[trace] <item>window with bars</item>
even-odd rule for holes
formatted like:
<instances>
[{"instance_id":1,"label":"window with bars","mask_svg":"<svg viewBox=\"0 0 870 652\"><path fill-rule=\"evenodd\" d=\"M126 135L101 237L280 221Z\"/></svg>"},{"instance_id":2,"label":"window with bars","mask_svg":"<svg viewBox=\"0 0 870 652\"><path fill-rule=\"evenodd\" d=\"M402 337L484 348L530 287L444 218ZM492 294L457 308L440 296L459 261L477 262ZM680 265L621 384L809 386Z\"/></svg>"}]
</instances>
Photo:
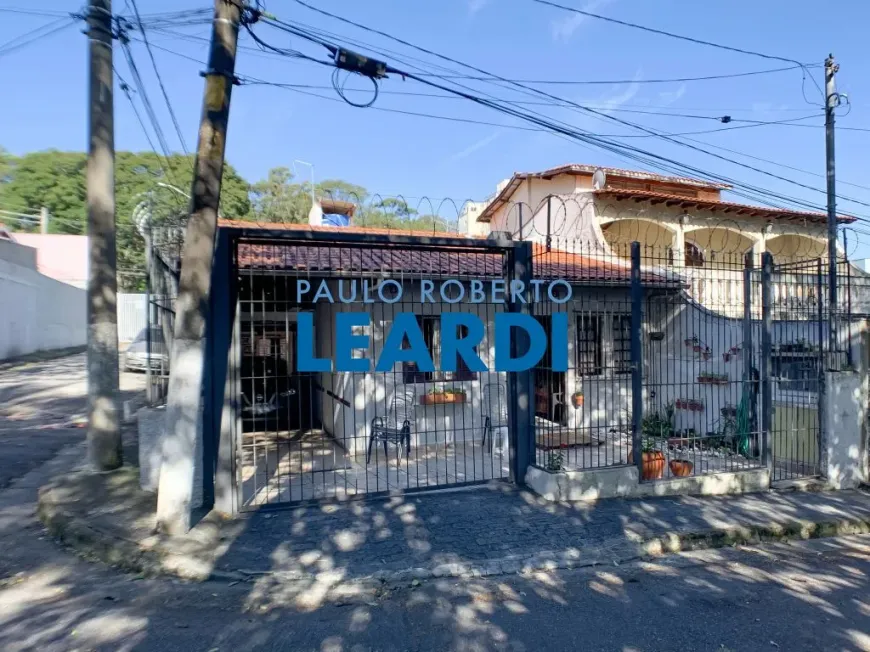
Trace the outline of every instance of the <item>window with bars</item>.
<instances>
[{"instance_id":1,"label":"window with bars","mask_svg":"<svg viewBox=\"0 0 870 652\"><path fill-rule=\"evenodd\" d=\"M631 372L631 315L578 315L576 319L576 373L580 376L599 376L605 371L614 374L626 374Z\"/></svg>"},{"instance_id":2,"label":"window with bars","mask_svg":"<svg viewBox=\"0 0 870 652\"><path fill-rule=\"evenodd\" d=\"M417 315L417 320L427 348L436 368L435 372L420 371L415 362L403 362L403 382L409 384L436 381L465 381L477 379L477 373L471 371L461 356L457 356L456 372L438 371L441 366L441 325L440 316L434 315ZM468 333L467 327L459 326L458 338L467 337ZM407 338L403 342L403 349L411 348ZM478 347L474 347L474 351L478 353Z\"/></svg>"},{"instance_id":3,"label":"window with bars","mask_svg":"<svg viewBox=\"0 0 870 652\"><path fill-rule=\"evenodd\" d=\"M586 315L578 315L576 324L577 336L577 375L592 376L600 375L602 371L602 341L601 332L602 320L600 316Z\"/></svg>"},{"instance_id":4,"label":"window with bars","mask_svg":"<svg viewBox=\"0 0 870 652\"><path fill-rule=\"evenodd\" d=\"M612 319L612 349L613 373L618 374L626 374L631 372L631 315L615 315Z\"/></svg>"}]
</instances>

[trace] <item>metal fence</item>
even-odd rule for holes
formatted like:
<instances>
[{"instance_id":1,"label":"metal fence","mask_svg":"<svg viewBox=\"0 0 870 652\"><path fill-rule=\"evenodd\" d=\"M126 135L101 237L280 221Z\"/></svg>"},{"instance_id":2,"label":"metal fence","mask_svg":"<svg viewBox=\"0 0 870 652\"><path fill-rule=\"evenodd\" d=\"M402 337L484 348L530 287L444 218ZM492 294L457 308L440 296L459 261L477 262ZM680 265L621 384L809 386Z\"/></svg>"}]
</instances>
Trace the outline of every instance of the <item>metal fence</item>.
<instances>
[{"instance_id":1,"label":"metal fence","mask_svg":"<svg viewBox=\"0 0 870 652\"><path fill-rule=\"evenodd\" d=\"M237 295L235 394L240 398L236 437L237 500L242 509L304 501L449 487L510 478L509 381L505 374L473 369L442 345L450 328L460 338L468 335L468 327L451 322L450 316L471 312L487 325L507 306L487 296L473 305L466 300L472 281L499 279L509 283L508 248L448 241L434 244L408 238L397 244L361 239L354 243L301 241L288 234L284 239L237 240L234 263ZM338 332L349 327L355 340L353 356L339 367ZM489 333L474 351L491 367L495 344ZM422 344L435 369L414 362L404 351ZM386 370L377 371L375 365L387 351L402 354ZM302 362L302 356L315 356L320 362ZM413 332L402 338L405 325ZM410 342L414 333L423 340Z\"/></svg>"},{"instance_id":2,"label":"metal fence","mask_svg":"<svg viewBox=\"0 0 870 652\"><path fill-rule=\"evenodd\" d=\"M556 259L583 265L588 271L586 282L575 285L572 302L536 306L538 320L547 325L555 311L568 311L569 362L567 371L555 370L546 356L535 370L535 464L549 470L583 470L637 464L642 481L730 472L769 466L773 480L819 475L824 371L850 367L853 337L862 318L848 309L867 301L865 281L856 283L847 264L843 263L835 325L832 332L827 294L827 268L822 258L775 265L771 254L719 255L695 248L678 261L672 248L630 244L622 248L552 238L536 246L533 269L544 261Z\"/></svg>"}]
</instances>

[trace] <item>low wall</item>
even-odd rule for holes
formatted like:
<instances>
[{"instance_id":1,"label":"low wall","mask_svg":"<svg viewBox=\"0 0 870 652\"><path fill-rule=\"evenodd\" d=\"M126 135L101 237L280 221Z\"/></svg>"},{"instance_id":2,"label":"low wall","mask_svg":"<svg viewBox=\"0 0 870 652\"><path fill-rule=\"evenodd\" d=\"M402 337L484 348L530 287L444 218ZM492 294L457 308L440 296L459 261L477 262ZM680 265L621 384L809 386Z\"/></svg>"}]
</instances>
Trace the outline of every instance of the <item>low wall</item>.
<instances>
[{"instance_id":1,"label":"low wall","mask_svg":"<svg viewBox=\"0 0 870 652\"><path fill-rule=\"evenodd\" d=\"M0 361L40 351L82 346L87 343L86 291L55 280L43 275L27 264L26 256L3 250L0 259ZM30 248L12 244L26 251Z\"/></svg>"},{"instance_id":2,"label":"low wall","mask_svg":"<svg viewBox=\"0 0 870 652\"><path fill-rule=\"evenodd\" d=\"M547 500L556 502L567 501L592 501L604 498L682 495L719 495L767 491L770 486L770 474L766 468L662 480L640 483L637 468L632 465L585 471L550 472L536 467L529 467L524 481L534 491Z\"/></svg>"}]
</instances>

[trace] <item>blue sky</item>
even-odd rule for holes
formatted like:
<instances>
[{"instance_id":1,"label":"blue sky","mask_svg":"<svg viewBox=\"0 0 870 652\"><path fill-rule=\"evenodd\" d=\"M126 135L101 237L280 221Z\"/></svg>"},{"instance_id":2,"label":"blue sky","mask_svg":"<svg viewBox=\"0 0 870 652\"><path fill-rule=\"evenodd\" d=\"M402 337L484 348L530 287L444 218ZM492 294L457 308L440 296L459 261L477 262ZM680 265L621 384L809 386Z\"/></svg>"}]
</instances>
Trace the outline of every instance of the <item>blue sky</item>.
<instances>
[{"instance_id":1,"label":"blue sky","mask_svg":"<svg viewBox=\"0 0 870 652\"><path fill-rule=\"evenodd\" d=\"M724 126L711 120L617 112L618 108L767 121L820 115L803 123L816 127L766 126L693 136L710 144L778 162L816 174L824 173L824 135L820 92L807 80L803 91L800 71L705 82L642 84L643 79L701 76L777 68L786 64L699 46L588 19L523 0L445 0L440 3L336 0L322 3L321 7L493 72L514 79L639 80L635 83L595 86L541 86L548 92L669 133L702 130ZM313 162L317 179L342 178L385 195L462 199L487 197L511 172L535 170L569 162L638 167L611 154L548 134L511 128L525 124L463 100L393 95L389 91L436 93L410 80L384 79L375 107L427 113L490 122L500 126L465 124L351 107L339 101L331 88L312 91L332 99L316 98L273 87L243 86L234 90L228 141L228 160L249 180L261 179L273 166L292 166L295 159ZM841 66L837 85L852 101L851 113L839 119L839 126L870 128L870 49L865 45L870 3L843 2L834 13L806 0L703 3L690 0L564 0L564 4L699 38L818 64L832 50ZM0 103L0 145L15 153L50 148L82 150L86 143L86 39L77 26L0 58L6 98ZM155 49L156 58L189 146L194 145L203 84L198 63ZM824 196L650 137L624 141L692 165L823 205ZM329 87L331 71L326 67L242 49L236 72L271 81ZM401 52L402 58L426 56L392 42L321 16L289 0L268 0L268 10L280 17ZM842 181L869 186L862 155L870 143L870 132L839 131L837 141L838 176ZM119 149L145 150L149 147L124 95L116 95L116 144ZM564 108L534 106L554 118L602 135L638 133ZM143 45L134 43L134 54L171 145L179 148ZM0 44L54 19L0 12ZM208 43L155 32L152 43L204 61ZM260 25L256 32L270 43L322 57L320 47ZM209 0L138 0L143 14L209 7ZM741 158L747 163L823 190L824 178ZM78 11L80 2L43 0L39 10ZM840 193L870 203L870 190L840 184ZM177 28L177 32L205 39L210 29L205 25ZM506 98L523 99L504 89L477 83L477 88ZM870 216L870 208L841 201L839 208ZM24 0L0 0L0 7L26 7ZM131 81L118 47L115 65ZM124 10L124 0L115 0L115 11ZM243 46L254 47L250 37L243 36Z\"/></svg>"}]
</instances>

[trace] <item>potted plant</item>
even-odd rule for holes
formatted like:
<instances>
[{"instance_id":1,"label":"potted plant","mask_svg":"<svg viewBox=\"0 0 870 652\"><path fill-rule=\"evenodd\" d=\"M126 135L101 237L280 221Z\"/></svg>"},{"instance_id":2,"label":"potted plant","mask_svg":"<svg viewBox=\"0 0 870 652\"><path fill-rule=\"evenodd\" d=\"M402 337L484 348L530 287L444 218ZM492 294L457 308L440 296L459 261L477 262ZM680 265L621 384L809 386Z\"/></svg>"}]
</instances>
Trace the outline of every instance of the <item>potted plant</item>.
<instances>
[{"instance_id":1,"label":"potted plant","mask_svg":"<svg viewBox=\"0 0 870 652\"><path fill-rule=\"evenodd\" d=\"M643 480L648 480L661 479L664 473L665 461L664 453L656 447L652 439L648 438L644 438L642 445L641 458L641 476Z\"/></svg>"},{"instance_id":2,"label":"potted plant","mask_svg":"<svg viewBox=\"0 0 870 652\"><path fill-rule=\"evenodd\" d=\"M546 462L546 470L552 472L557 472L563 470L564 462L564 457L562 451L551 451L548 456Z\"/></svg>"},{"instance_id":3,"label":"potted plant","mask_svg":"<svg viewBox=\"0 0 870 652\"><path fill-rule=\"evenodd\" d=\"M584 395L582 391L577 391L572 394L571 399L572 406L576 409L578 409L583 406L584 402Z\"/></svg>"},{"instance_id":4,"label":"potted plant","mask_svg":"<svg viewBox=\"0 0 870 652\"><path fill-rule=\"evenodd\" d=\"M691 461L679 459L672 459L669 463L669 467L672 474L677 477L687 477L692 474L694 466Z\"/></svg>"}]
</instances>

